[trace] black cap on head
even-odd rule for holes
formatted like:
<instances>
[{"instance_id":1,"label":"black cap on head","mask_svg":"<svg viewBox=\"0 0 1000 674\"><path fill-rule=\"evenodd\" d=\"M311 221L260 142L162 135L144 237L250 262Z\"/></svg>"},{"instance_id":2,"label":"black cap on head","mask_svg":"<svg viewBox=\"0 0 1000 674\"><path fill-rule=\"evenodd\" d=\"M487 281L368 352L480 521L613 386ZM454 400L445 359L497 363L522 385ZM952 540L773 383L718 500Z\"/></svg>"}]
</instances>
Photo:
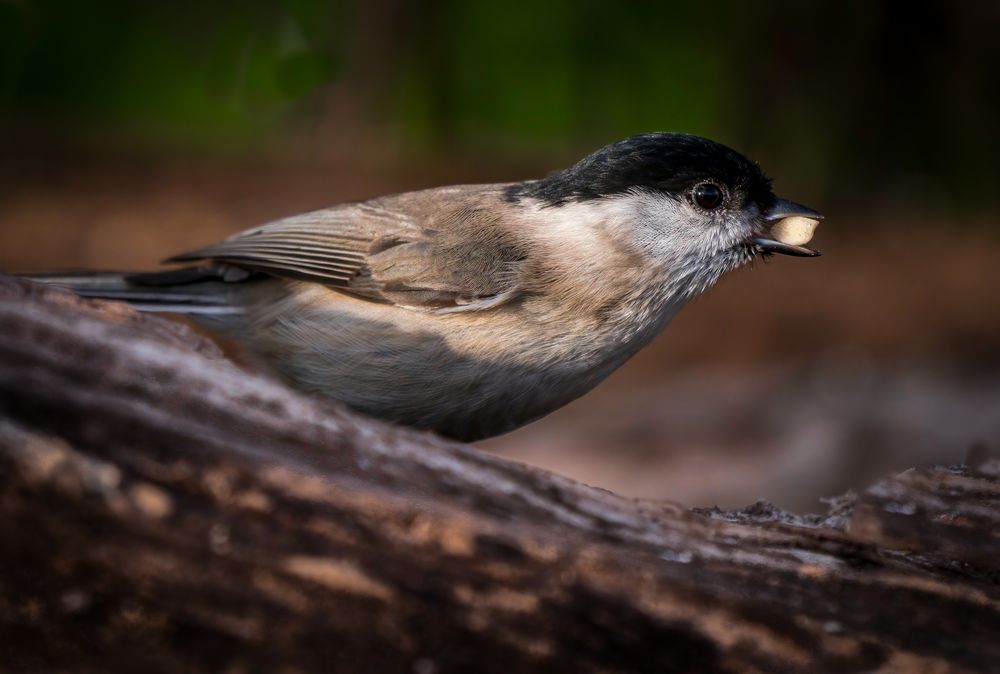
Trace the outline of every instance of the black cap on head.
<instances>
[{"instance_id":1,"label":"black cap on head","mask_svg":"<svg viewBox=\"0 0 1000 674\"><path fill-rule=\"evenodd\" d=\"M604 147L572 166L540 180L516 184L507 189L506 196L511 202L526 198L538 199L550 207L566 203L594 200L638 189L662 192L678 197L698 183L708 181L723 185L738 199L737 207L752 201L765 208L774 200L769 180L758 165L734 150L710 140L686 134L672 133L650 133L630 137Z\"/></svg>"}]
</instances>

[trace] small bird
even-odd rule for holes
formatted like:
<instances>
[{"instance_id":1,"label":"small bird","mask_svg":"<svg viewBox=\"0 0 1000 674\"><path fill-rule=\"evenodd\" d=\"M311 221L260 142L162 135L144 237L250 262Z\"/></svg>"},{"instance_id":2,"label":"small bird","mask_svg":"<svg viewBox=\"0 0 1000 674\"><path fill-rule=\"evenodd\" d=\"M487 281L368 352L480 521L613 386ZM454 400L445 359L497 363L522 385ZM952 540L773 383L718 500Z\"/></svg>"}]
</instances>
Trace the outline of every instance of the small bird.
<instances>
[{"instance_id":1,"label":"small bird","mask_svg":"<svg viewBox=\"0 0 1000 674\"><path fill-rule=\"evenodd\" d=\"M814 210L776 197L760 166L725 145L683 133L649 133L618 141L543 179L503 184L449 186L374 198L289 217L241 232L213 245L172 257L167 262L201 264L167 271L130 274L93 272L73 275L47 275L39 280L65 285L86 296L124 300L143 310L183 313L237 341L256 362L300 390L337 400L367 415L469 441L503 433L541 417L589 391L657 335L684 305L714 284L725 273L771 253L815 257L819 252L803 246L822 216Z\"/></svg>"}]
</instances>

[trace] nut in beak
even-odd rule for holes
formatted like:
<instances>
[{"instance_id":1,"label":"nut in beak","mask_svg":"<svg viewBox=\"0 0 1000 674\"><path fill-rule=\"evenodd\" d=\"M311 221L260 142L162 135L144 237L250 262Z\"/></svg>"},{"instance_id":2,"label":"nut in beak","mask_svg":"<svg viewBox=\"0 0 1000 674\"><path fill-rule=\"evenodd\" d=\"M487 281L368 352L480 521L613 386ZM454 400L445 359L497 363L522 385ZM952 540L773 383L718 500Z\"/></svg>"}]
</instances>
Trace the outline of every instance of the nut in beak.
<instances>
[{"instance_id":1,"label":"nut in beak","mask_svg":"<svg viewBox=\"0 0 1000 674\"><path fill-rule=\"evenodd\" d=\"M764 214L766 221L770 223L766 236L753 237L752 242L760 252L812 257L819 256L819 252L804 245L812 239L819 222L823 216L812 209L783 199L778 199Z\"/></svg>"}]
</instances>

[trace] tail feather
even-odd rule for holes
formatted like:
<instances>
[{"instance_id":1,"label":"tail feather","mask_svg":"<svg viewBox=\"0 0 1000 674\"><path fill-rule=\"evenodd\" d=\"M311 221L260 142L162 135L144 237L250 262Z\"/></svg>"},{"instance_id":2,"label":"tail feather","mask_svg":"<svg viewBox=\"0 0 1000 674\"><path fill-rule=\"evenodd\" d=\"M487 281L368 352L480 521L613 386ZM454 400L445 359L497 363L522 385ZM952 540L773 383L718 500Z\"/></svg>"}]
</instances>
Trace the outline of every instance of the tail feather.
<instances>
[{"instance_id":1,"label":"tail feather","mask_svg":"<svg viewBox=\"0 0 1000 674\"><path fill-rule=\"evenodd\" d=\"M103 272L67 272L28 274L21 276L33 281L64 287L84 297L123 301L142 311L177 313L193 315L222 316L242 313L240 306L234 302L234 284L223 281L212 270L190 268L163 272L141 273Z\"/></svg>"}]
</instances>

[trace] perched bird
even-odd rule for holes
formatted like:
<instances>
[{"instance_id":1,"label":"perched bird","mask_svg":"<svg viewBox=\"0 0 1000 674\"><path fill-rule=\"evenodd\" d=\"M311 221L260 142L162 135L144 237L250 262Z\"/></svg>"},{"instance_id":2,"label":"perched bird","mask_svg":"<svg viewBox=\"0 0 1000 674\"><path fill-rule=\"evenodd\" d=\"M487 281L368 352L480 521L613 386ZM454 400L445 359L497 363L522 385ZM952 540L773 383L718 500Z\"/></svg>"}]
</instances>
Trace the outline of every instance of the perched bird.
<instances>
[{"instance_id":1,"label":"perched bird","mask_svg":"<svg viewBox=\"0 0 1000 674\"><path fill-rule=\"evenodd\" d=\"M86 296L125 300L141 310L182 312L240 342L254 360L302 391L329 397L369 415L469 441L511 430L559 408L590 390L658 334L684 304L713 285L725 272L772 253L815 257L819 253L804 246L821 216L809 208L777 198L759 166L731 148L691 135L651 132L614 143L543 179L514 183L441 187L340 205L272 222L167 261L202 265L153 273L50 275L42 280L66 285Z\"/></svg>"}]
</instances>

